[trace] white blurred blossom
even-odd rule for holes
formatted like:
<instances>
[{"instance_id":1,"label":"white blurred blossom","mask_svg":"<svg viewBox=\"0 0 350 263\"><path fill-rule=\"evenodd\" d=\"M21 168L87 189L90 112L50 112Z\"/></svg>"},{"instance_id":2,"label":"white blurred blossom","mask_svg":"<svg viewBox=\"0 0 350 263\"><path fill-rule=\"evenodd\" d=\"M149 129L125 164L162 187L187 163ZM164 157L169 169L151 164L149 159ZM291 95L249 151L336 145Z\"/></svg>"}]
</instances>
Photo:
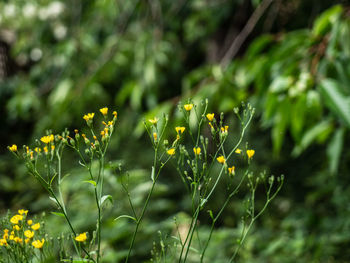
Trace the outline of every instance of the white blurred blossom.
<instances>
[{"instance_id":1,"label":"white blurred blossom","mask_svg":"<svg viewBox=\"0 0 350 263\"><path fill-rule=\"evenodd\" d=\"M24 17L31 18L35 16L37 12L37 7L32 3L26 3L23 7L22 12Z\"/></svg>"},{"instance_id":2,"label":"white blurred blossom","mask_svg":"<svg viewBox=\"0 0 350 263\"><path fill-rule=\"evenodd\" d=\"M67 32L67 28L61 24L56 24L58 25L55 25L53 30L55 38L59 40L63 39L66 36Z\"/></svg>"},{"instance_id":3,"label":"white blurred blossom","mask_svg":"<svg viewBox=\"0 0 350 263\"><path fill-rule=\"evenodd\" d=\"M56 1L55 1L51 3L46 7L42 7L39 12L39 18L42 20L46 20L50 18L51 19L56 18L63 12L64 8L64 7L63 3Z\"/></svg>"}]
</instances>

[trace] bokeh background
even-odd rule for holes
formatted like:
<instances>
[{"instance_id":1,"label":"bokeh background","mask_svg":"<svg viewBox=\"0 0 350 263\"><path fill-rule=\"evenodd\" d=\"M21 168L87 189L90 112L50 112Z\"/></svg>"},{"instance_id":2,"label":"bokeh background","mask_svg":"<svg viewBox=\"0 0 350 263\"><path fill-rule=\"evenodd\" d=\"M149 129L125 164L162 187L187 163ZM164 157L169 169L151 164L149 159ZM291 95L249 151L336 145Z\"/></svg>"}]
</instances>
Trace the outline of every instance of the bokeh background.
<instances>
[{"instance_id":1,"label":"bokeh background","mask_svg":"<svg viewBox=\"0 0 350 263\"><path fill-rule=\"evenodd\" d=\"M27 174L23 163L15 159L7 149L8 144L30 145L50 128L55 134L65 129L83 129L84 121L82 115L106 106L119 112L118 127L109 150L106 185L106 191L113 195L115 202L105 211L104 245L105 262L119 262L125 255L133 225L126 220L112 221L116 216L129 211L116 166L122 164L130 173L130 186L136 205L141 204L148 188L152 154L151 146L143 130L142 119L169 113L171 127L180 124L176 104L191 98L196 104L209 97L210 112L224 112L229 124L236 121L232 109L243 102L250 102L257 110L247 138L256 151L254 169L276 175L285 174L285 184L280 194L256 224L239 255L238 262L350 262L350 157L349 146L350 110L350 7L349 1L321 0L154 0L73 0L69 1L49 0L2 0L0 6L0 214L20 208L28 208L32 214L46 213L47 226L52 236L68 230L61 220L48 213L55 208L37 182ZM159 236L171 235L174 228L173 217L186 218L188 206L184 188L173 167L169 167L162 175L136 244L133 262L146 262L152 258L151 249L159 244ZM64 162L67 176L65 195L75 224L82 230L94 227L95 219L80 216L93 208L86 185L80 183L85 174L72 153L67 152ZM237 237L242 207L242 198L233 200L219 224L208 251L208 262L227 262ZM217 210L225 197L218 193L209 206ZM207 231L208 215L200 218L203 232ZM240 132L232 130L232 137Z\"/></svg>"}]
</instances>

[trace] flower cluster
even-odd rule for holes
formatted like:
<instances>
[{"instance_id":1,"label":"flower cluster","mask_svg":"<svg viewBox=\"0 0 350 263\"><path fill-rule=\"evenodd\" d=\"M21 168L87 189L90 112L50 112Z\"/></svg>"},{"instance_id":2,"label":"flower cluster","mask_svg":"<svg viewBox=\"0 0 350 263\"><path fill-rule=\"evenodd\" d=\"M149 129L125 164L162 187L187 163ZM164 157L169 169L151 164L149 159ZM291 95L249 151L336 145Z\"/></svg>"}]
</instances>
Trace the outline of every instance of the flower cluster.
<instances>
[{"instance_id":1,"label":"flower cluster","mask_svg":"<svg viewBox=\"0 0 350 263\"><path fill-rule=\"evenodd\" d=\"M33 223L33 220L27 218L28 210L20 209L17 214L13 215L9 220L10 226L12 226L12 230L8 228L3 229L2 237L0 240L0 245L10 249L17 244L23 246L28 244L30 246L37 249L41 249L45 242L44 238L34 240L34 236L39 235L35 233L40 229L40 223Z\"/></svg>"}]
</instances>

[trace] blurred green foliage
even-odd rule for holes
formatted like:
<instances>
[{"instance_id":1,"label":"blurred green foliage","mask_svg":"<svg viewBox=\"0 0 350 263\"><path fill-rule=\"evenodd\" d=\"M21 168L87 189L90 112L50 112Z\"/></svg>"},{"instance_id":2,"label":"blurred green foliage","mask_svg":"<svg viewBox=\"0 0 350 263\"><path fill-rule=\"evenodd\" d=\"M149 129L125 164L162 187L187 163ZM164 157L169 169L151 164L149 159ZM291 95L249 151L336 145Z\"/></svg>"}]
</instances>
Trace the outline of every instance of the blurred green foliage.
<instances>
[{"instance_id":1,"label":"blurred green foliage","mask_svg":"<svg viewBox=\"0 0 350 263\"><path fill-rule=\"evenodd\" d=\"M67 127L71 130L83 126L82 114L96 110L105 105L116 107L120 116L118 134L112 142L107 182L109 189L117 199L123 200L123 191L117 181L126 180L115 174L115 165L122 163L130 172L130 186L141 201L144 196L145 182L149 174L151 148L145 141L140 119L170 113L175 126L179 117L173 114L177 102L191 97L196 102L209 97L212 112L228 112L243 101L250 101L257 109L257 117L249 135L249 142L256 150L257 169L264 169L276 174L285 173L286 179L284 190L270 211L279 211L261 218L240 254L239 262L349 262L350 253L346 251L349 244L349 171L350 85L350 25L349 8L346 1L327 1L275 0L263 15L235 58L226 66L220 63L230 44L262 1L219 1L213 0L163 1L85 1L56 1L48 0L32 1L13 0L0 2L0 110L2 125L0 135L1 211L25 206L34 212L51 210L53 204L40 194L41 190L25 173L25 169L8 154L6 146L14 143L25 144L42 135L47 128L58 132ZM173 216L186 207L186 200L182 199L183 186L170 168L165 172L143 227L134 262L149 259L152 245L148 240L160 241L156 231L162 229L168 234L173 231ZM208 258L214 262L226 262L226 255L217 255L218 248L231 252L239 229L240 206L233 200L208 250ZM106 215L106 262L115 262L127 252L125 242L132 228L125 219L112 222L113 215ZM79 209L90 209L91 203L87 196L82 197L78 182L86 179L81 169L70 171L74 159L66 158L68 197L78 205L74 211L75 223L84 228L95 224L88 219L79 217ZM110 213L119 215L128 205L117 201ZM214 210L223 198L220 193L211 204ZM58 226L61 219L51 216L50 222ZM205 218L201 218L202 228L209 230ZM63 229L55 228L52 233L60 233Z\"/></svg>"}]
</instances>

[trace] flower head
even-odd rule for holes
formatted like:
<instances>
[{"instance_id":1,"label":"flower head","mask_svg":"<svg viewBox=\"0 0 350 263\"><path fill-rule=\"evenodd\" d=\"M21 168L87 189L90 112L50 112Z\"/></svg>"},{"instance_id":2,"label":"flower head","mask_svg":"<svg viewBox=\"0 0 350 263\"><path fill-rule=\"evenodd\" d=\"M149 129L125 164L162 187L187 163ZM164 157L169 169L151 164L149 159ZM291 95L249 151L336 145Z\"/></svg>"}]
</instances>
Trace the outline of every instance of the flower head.
<instances>
[{"instance_id":1,"label":"flower head","mask_svg":"<svg viewBox=\"0 0 350 263\"><path fill-rule=\"evenodd\" d=\"M219 156L218 158L217 156L217 161L222 164L224 164L226 161L224 156Z\"/></svg>"},{"instance_id":2,"label":"flower head","mask_svg":"<svg viewBox=\"0 0 350 263\"><path fill-rule=\"evenodd\" d=\"M23 214L27 215L28 211L29 210L20 209L19 211L18 209L18 212L21 216Z\"/></svg>"},{"instance_id":3,"label":"flower head","mask_svg":"<svg viewBox=\"0 0 350 263\"><path fill-rule=\"evenodd\" d=\"M208 113L206 116L209 121L213 121L214 117L214 113Z\"/></svg>"},{"instance_id":4,"label":"flower head","mask_svg":"<svg viewBox=\"0 0 350 263\"><path fill-rule=\"evenodd\" d=\"M247 150L246 152L249 159L250 159L254 156L255 152L255 150L250 149L252 150Z\"/></svg>"},{"instance_id":5,"label":"flower head","mask_svg":"<svg viewBox=\"0 0 350 263\"><path fill-rule=\"evenodd\" d=\"M221 132L223 133L227 133L228 131L229 126L225 125L227 126L221 127Z\"/></svg>"},{"instance_id":6,"label":"flower head","mask_svg":"<svg viewBox=\"0 0 350 263\"><path fill-rule=\"evenodd\" d=\"M40 139L43 143L47 144L53 141L54 141L54 137L52 133L51 135L44 136Z\"/></svg>"},{"instance_id":7,"label":"flower head","mask_svg":"<svg viewBox=\"0 0 350 263\"><path fill-rule=\"evenodd\" d=\"M169 148L171 149L167 150L167 154L170 155L174 155L175 153L175 148Z\"/></svg>"},{"instance_id":8,"label":"flower head","mask_svg":"<svg viewBox=\"0 0 350 263\"><path fill-rule=\"evenodd\" d=\"M79 242L83 242L86 241L87 237L86 232L85 232L83 233L82 233L75 237L75 240Z\"/></svg>"},{"instance_id":9,"label":"flower head","mask_svg":"<svg viewBox=\"0 0 350 263\"><path fill-rule=\"evenodd\" d=\"M180 133L181 134L185 131L185 127L183 127L177 126L179 127L175 127L176 132L179 134Z\"/></svg>"},{"instance_id":10,"label":"flower head","mask_svg":"<svg viewBox=\"0 0 350 263\"><path fill-rule=\"evenodd\" d=\"M17 150L17 145L15 144L11 145L13 146L8 146L8 149L13 152L16 152Z\"/></svg>"},{"instance_id":11,"label":"flower head","mask_svg":"<svg viewBox=\"0 0 350 263\"><path fill-rule=\"evenodd\" d=\"M33 221L31 219L27 221L27 223L28 225L32 225L33 223Z\"/></svg>"},{"instance_id":12,"label":"flower head","mask_svg":"<svg viewBox=\"0 0 350 263\"><path fill-rule=\"evenodd\" d=\"M23 216L21 215L17 215L19 214L15 215L10 219L10 222L13 224L18 224L19 221L23 219Z\"/></svg>"},{"instance_id":13,"label":"flower head","mask_svg":"<svg viewBox=\"0 0 350 263\"><path fill-rule=\"evenodd\" d=\"M241 149L237 148L235 151L235 153L239 154L243 151Z\"/></svg>"},{"instance_id":14,"label":"flower head","mask_svg":"<svg viewBox=\"0 0 350 263\"><path fill-rule=\"evenodd\" d=\"M105 117L108 113L108 108L106 107L102 108L101 107L100 111Z\"/></svg>"},{"instance_id":15,"label":"flower head","mask_svg":"<svg viewBox=\"0 0 350 263\"><path fill-rule=\"evenodd\" d=\"M193 109L193 104L186 104L185 103L184 108L186 111L191 111L192 107Z\"/></svg>"},{"instance_id":16,"label":"flower head","mask_svg":"<svg viewBox=\"0 0 350 263\"><path fill-rule=\"evenodd\" d=\"M30 227L34 230L36 230L40 229L40 223L37 223L33 225Z\"/></svg>"},{"instance_id":17,"label":"flower head","mask_svg":"<svg viewBox=\"0 0 350 263\"><path fill-rule=\"evenodd\" d=\"M40 242L40 240L36 240L32 242L32 244L34 247L39 249L43 247L45 241L43 238Z\"/></svg>"},{"instance_id":18,"label":"flower head","mask_svg":"<svg viewBox=\"0 0 350 263\"><path fill-rule=\"evenodd\" d=\"M195 148L197 147L193 148L193 150L195 154L195 155L199 155L201 152L201 148L199 147Z\"/></svg>"},{"instance_id":19,"label":"flower head","mask_svg":"<svg viewBox=\"0 0 350 263\"><path fill-rule=\"evenodd\" d=\"M152 118L154 119L150 119L148 120L151 124L156 125L159 119L156 117Z\"/></svg>"},{"instance_id":20,"label":"flower head","mask_svg":"<svg viewBox=\"0 0 350 263\"><path fill-rule=\"evenodd\" d=\"M156 142L158 138L158 136L156 132L154 132L153 135L154 141Z\"/></svg>"},{"instance_id":21,"label":"flower head","mask_svg":"<svg viewBox=\"0 0 350 263\"><path fill-rule=\"evenodd\" d=\"M29 230L25 230L27 231L24 231L24 236L30 239L31 238L34 236L34 231Z\"/></svg>"},{"instance_id":22,"label":"flower head","mask_svg":"<svg viewBox=\"0 0 350 263\"><path fill-rule=\"evenodd\" d=\"M86 122L90 121L94 118L94 114L96 113L89 113L85 115L84 114L83 118Z\"/></svg>"},{"instance_id":23,"label":"flower head","mask_svg":"<svg viewBox=\"0 0 350 263\"><path fill-rule=\"evenodd\" d=\"M233 167L229 167L228 170L229 174L234 175L235 173L235 166L231 166Z\"/></svg>"}]
</instances>

